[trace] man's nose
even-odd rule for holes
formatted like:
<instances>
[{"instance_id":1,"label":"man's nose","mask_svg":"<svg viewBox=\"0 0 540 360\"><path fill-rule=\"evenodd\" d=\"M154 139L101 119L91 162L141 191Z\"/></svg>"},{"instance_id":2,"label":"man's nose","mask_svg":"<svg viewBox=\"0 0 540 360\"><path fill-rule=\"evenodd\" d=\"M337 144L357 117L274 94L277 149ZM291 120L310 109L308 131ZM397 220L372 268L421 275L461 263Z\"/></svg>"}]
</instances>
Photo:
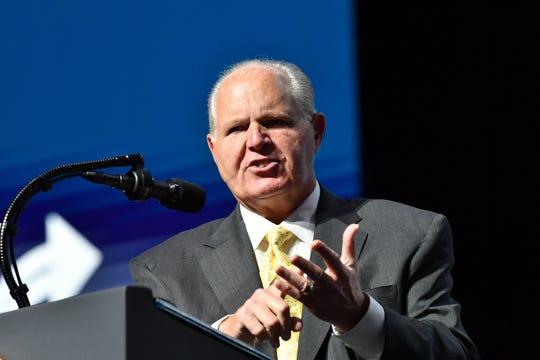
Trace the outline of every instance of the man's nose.
<instances>
[{"instance_id":1,"label":"man's nose","mask_svg":"<svg viewBox=\"0 0 540 360\"><path fill-rule=\"evenodd\" d=\"M256 124L250 126L247 132L247 147L254 149L259 149L269 142L269 137L266 131L262 126Z\"/></svg>"}]
</instances>

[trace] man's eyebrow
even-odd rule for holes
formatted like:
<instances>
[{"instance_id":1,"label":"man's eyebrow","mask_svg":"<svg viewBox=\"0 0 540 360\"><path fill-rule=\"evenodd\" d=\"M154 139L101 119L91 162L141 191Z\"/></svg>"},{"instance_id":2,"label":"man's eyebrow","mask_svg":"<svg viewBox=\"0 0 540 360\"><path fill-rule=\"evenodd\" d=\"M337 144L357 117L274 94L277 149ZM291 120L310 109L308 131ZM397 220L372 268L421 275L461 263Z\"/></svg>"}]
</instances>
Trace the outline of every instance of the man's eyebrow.
<instances>
[{"instance_id":1,"label":"man's eyebrow","mask_svg":"<svg viewBox=\"0 0 540 360\"><path fill-rule=\"evenodd\" d=\"M285 113L268 113L263 115L257 119L262 121L267 120L282 119L287 120L291 120L294 118L289 115Z\"/></svg>"},{"instance_id":2,"label":"man's eyebrow","mask_svg":"<svg viewBox=\"0 0 540 360\"><path fill-rule=\"evenodd\" d=\"M244 123L248 121L249 121L249 119L241 118L234 118L232 119L226 120L226 121L223 125L226 127L236 126Z\"/></svg>"},{"instance_id":3,"label":"man's eyebrow","mask_svg":"<svg viewBox=\"0 0 540 360\"><path fill-rule=\"evenodd\" d=\"M280 112L279 113L273 112L262 114L262 115L254 120L257 122L261 122L274 120L278 120L280 119L288 121L295 121L294 117L293 117L286 113ZM223 124L223 128L229 128L241 125L251 121L249 118L233 118L226 120Z\"/></svg>"}]
</instances>

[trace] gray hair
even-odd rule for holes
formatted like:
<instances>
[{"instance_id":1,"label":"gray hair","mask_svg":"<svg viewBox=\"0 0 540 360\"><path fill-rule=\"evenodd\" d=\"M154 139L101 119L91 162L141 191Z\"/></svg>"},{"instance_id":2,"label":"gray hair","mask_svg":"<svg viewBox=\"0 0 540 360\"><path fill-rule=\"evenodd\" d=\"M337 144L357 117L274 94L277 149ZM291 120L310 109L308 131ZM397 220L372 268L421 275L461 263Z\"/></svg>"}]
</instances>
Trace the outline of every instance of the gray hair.
<instances>
[{"instance_id":1,"label":"gray hair","mask_svg":"<svg viewBox=\"0 0 540 360\"><path fill-rule=\"evenodd\" d=\"M273 60L252 59L240 62L229 67L222 73L212 89L208 98L209 131L211 135L215 135L216 107L215 101L216 95L226 78L234 72L242 68L253 67L262 67L275 71L276 74L280 74L289 80L290 88L292 96L305 114L310 120L315 111L313 88L311 82L305 73L296 65L288 62Z\"/></svg>"}]
</instances>

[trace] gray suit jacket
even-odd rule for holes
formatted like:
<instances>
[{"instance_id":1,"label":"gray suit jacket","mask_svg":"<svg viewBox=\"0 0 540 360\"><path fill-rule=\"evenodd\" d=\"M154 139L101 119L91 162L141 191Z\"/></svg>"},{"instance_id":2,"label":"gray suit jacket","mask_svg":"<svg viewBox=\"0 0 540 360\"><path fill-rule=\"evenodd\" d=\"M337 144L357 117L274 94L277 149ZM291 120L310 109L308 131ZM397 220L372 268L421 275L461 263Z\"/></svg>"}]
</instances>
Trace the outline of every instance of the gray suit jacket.
<instances>
[{"instance_id":1,"label":"gray suit jacket","mask_svg":"<svg viewBox=\"0 0 540 360\"><path fill-rule=\"evenodd\" d=\"M360 228L356 236L356 249L359 261L359 274L362 288L384 306L385 314L385 341L382 359L479 359L478 352L463 328L460 319L460 305L450 297L452 282L450 271L453 264L452 238L449 226L444 216L390 201L361 199L345 200L322 189L316 216L315 238L322 240L340 254L342 234L348 224L359 223ZM169 301L182 310L208 323L212 323L226 315L234 313L253 292L261 286L256 260L238 207L229 216L181 233L136 257L130 263L131 274L136 284L150 288L155 296ZM302 317L304 325L300 338L298 359L353 359L360 358L331 333L331 324L319 320L305 308ZM271 356L276 356L273 350L266 341L256 347ZM315 253L312 260L324 268L322 261Z\"/></svg>"}]
</instances>

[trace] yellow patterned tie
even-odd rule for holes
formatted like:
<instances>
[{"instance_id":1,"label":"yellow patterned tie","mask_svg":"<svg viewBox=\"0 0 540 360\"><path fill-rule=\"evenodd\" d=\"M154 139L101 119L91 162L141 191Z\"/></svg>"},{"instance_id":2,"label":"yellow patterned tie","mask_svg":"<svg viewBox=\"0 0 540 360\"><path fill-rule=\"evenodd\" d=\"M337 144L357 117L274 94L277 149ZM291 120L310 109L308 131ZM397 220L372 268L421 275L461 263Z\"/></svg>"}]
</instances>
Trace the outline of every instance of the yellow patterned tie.
<instances>
[{"instance_id":1,"label":"yellow patterned tie","mask_svg":"<svg viewBox=\"0 0 540 360\"><path fill-rule=\"evenodd\" d=\"M278 225L267 233L265 237L268 247L262 259L260 272L261 280L265 289L275 280L276 276L275 269L281 265L288 268L294 267L290 262L287 254L283 251L282 246L295 237L294 234L282 226ZM279 360L296 360L298 346L299 332L291 332L291 337L287 342L280 338L280 345L277 351L277 356ZM287 295L284 300L289 304L290 311L290 315L300 318L302 310L302 303Z\"/></svg>"}]
</instances>

